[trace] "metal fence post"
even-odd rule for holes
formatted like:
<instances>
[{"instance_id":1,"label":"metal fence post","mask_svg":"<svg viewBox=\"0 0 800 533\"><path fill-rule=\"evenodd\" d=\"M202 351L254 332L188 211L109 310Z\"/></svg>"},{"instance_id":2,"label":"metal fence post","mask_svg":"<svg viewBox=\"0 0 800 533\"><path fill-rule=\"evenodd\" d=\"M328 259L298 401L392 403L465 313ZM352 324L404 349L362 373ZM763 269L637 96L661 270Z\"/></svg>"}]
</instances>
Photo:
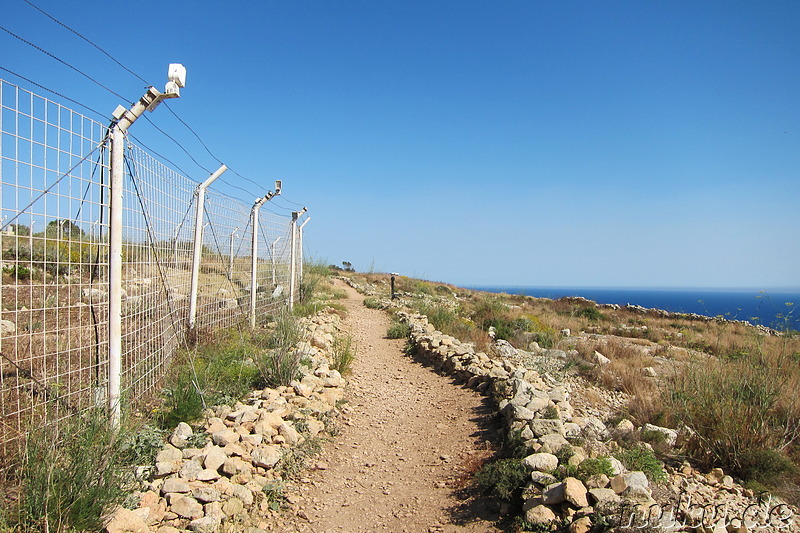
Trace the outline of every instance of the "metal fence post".
<instances>
[{"instance_id":1,"label":"metal fence post","mask_svg":"<svg viewBox=\"0 0 800 533\"><path fill-rule=\"evenodd\" d=\"M190 292L190 300L189 319L188 326L190 330L194 328L196 320L199 273L200 264L202 253L202 236L205 196L206 189L220 176L227 170L227 166L223 164L214 172L201 184L196 188L196 206L193 251Z\"/></svg>"}]
</instances>

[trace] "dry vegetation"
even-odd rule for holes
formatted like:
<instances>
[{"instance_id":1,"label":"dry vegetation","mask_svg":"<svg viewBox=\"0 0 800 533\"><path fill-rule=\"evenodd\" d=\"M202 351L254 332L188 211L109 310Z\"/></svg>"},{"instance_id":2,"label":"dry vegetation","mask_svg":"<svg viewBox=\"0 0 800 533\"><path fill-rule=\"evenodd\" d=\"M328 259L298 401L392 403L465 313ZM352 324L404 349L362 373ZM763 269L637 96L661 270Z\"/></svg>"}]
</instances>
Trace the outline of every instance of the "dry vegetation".
<instances>
[{"instance_id":1,"label":"dry vegetation","mask_svg":"<svg viewBox=\"0 0 800 533\"><path fill-rule=\"evenodd\" d=\"M800 453L800 339L797 331L771 332L745 324L718 319L708 320L690 316L616 309L579 298L552 300L516 295L496 295L463 289L448 284L398 277L395 285L401 302L427 316L438 330L474 344L480 351L490 349L489 327L495 328L497 338L506 340L519 349L530 349L535 341L539 347L566 350L578 372L598 385L627 393L631 399L622 415L640 424L651 423L677 428L687 427L685 443L678 452L703 467L720 466L757 488L767 486L796 502L798 493ZM390 295L387 274L356 274L353 280L373 291L375 301ZM603 365L594 364L595 350L612 361Z\"/></svg>"}]
</instances>

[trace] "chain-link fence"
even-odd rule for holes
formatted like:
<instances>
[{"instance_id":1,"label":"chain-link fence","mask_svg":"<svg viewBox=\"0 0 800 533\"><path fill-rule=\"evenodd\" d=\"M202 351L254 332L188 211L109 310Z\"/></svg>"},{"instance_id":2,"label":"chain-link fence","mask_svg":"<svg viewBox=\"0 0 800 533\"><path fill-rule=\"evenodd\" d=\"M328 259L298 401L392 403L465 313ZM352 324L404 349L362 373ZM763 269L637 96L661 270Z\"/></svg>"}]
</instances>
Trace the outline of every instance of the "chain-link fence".
<instances>
[{"instance_id":1,"label":"chain-link fence","mask_svg":"<svg viewBox=\"0 0 800 533\"><path fill-rule=\"evenodd\" d=\"M0 201L2 269L0 311L0 451L19 441L31 424L50 423L107 401L109 377L109 192L110 188L109 127L0 79ZM195 328L202 330L233 325L250 316L264 317L277 313L287 302L290 265L291 220L262 210L254 221L252 207L210 189L201 215L202 240L195 244L198 184L170 168L131 142L126 141L123 201L122 296L122 398L139 398L157 384L176 349L186 340L191 299L193 255L197 246L201 256L197 278Z\"/></svg>"}]
</instances>

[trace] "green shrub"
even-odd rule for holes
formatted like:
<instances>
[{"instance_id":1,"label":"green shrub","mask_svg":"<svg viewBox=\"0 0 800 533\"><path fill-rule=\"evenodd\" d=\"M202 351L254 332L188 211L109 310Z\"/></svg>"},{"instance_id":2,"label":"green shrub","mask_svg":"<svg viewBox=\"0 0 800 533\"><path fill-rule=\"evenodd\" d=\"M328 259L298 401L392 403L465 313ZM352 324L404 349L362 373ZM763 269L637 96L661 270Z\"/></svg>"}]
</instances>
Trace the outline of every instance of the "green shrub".
<instances>
[{"instance_id":1,"label":"green shrub","mask_svg":"<svg viewBox=\"0 0 800 533\"><path fill-rule=\"evenodd\" d=\"M398 339L407 338L410 334L411 329L408 324L397 321L393 321L387 331L386 337L390 339Z\"/></svg>"},{"instance_id":2,"label":"green shrub","mask_svg":"<svg viewBox=\"0 0 800 533\"><path fill-rule=\"evenodd\" d=\"M16 513L7 511L7 517L18 531L99 531L103 526L103 515L113 507L121 503L126 495L124 488L130 477L117 432L112 428L104 410L90 411L62 422L60 430L51 425L33 429L29 432L19 473L22 493Z\"/></svg>"},{"instance_id":3,"label":"green shrub","mask_svg":"<svg viewBox=\"0 0 800 533\"><path fill-rule=\"evenodd\" d=\"M122 440L121 449L125 462L134 465L145 465L152 464L153 460L158 452L162 449L167 438L168 432L162 429L148 424L143 426L133 433L130 433L126 438Z\"/></svg>"},{"instance_id":4,"label":"green shrub","mask_svg":"<svg viewBox=\"0 0 800 533\"><path fill-rule=\"evenodd\" d=\"M297 477L302 471L306 469L308 461L319 454L322 449L322 439L315 437L308 437L299 445L286 449L280 460L276 466L276 472L284 479Z\"/></svg>"},{"instance_id":5,"label":"green shrub","mask_svg":"<svg viewBox=\"0 0 800 533\"><path fill-rule=\"evenodd\" d=\"M453 334L459 322L459 317L457 311L445 305L435 304L437 305L425 305L421 306L420 313L426 315L430 323L439 331L446 334Z\"/></svg>"},{"instance_id":6,"label":"green shrub","mask_svg":"<svg viewBox=\"0 0 800 533\"><path fill-rule=\"evenodd\" d=\"M187 371L182 371L165 389L165 396L164 409L159 413L158 420L160 428L169 429L174 427L180 422L190 422L200 417L204 408L206 407L202 391L196 379Z\"/></svg>"},{"instance_id":7,"label":"green shrub","mask_svg":"<svg viewBox=\"0 0 800 533\"><path fill-rule=\"evenodd\" d=\"M26 267L18 265L12 266L7 266L3 268L3 272L8 274L13 277L18 281L26 281L31 279L31 270Z\"/></svg>"},{"instance_id":8,"label":"green shrub","mask_svg":"<svg viewBox=\"0 0 800 533\"><path fill-rule=\"evenodd\" d=\"M550 328L546 328L531 332L531 337L533 341L538 343L541 348L550 349L555 347L559 339L558 333L554 330Z\"/></svg>"},{"instance_id":9,"label":"green shrub","mask_svg":"<svg viewBox=\"0 0 800 533\"><path fill-rule=\"evenodd\" d=\"M619 452L616 455L617 459L630 471L642 471L652 482L661 482L666 480L667 476L664 470L661 462L650 449L645 446L639 445Z\"/></svg>"},{"instance_id":10,"label":"green shrub","mask_svg":"<svg viewBox=\"0 0 800 533\"><path fill-rule=\"evenodd\" d=\"M279 511L282 507L287 507L289 503L285 493L285 486L282 480L273 480L264 485L262 490L269 509L275 512Z\"/></svg>"},{"instance_id":11,"label":"green shrub","mask_svg":"<svg viewBox=\"0 0 800 533\"><path fill-rule=\"evenodd\" d=\"M559 419L559 413L558 408L552 405L548 405L544 410L542 414L542 418L547 419L556 420L554 419Z\"/></svg>"},{"instance_id":12,"label":"green shrub","mask_svg":"<svg viewBox=\"0 0 800 533\"><path fill-rule=\"evenodd\" d=\"M599 457L597 458L587 458L578 465L578 474L576 477L584 481L595 475L603 474L610 478L613 477L614 470L611 462L608 457Z\"/></svg>"},{"instance_id":13,"label":"green shrub","mask_svg":"<svg viewBox=\"0 0 800 533\"><path fill-rule=\"evenodd\" d=\"M356 349L353 335L338 336L335 338L331 348L332 362L332 368L336 370L343 375L348 373L356 355Z\"/></svg>"},{"instance_id":14,"label":"green shrub","mask_svg":"<svg viewBox=\"0 0 800 533\"><path fill-rule=\"evenodd\" d=\"M795 474L798 470L796 465L787 456L776 450L768 449L759 449L757 450L749 450L743 453L741 459L741 466L739 470L739 474L743 479L755 481L761 483L773 483L777 480L785 476Z\"/></svg>"},{"instance_id":15,"label":"green shrub","mask_svg":"<svg viewBox=\"0 0 800 533\"><path fill-rule=\"evenodd\" d=\"M477 472L475 476L476 485L482 493L494 496L502 500L510 502L518 500L529 477L527 470L520 458L507 458L497 460L486 465Z\"/></svg>"},{"instance_id":16,"label":"green shrub","mask_svg":"<svg viewBox=\"0 0 800 533\"><path fill-rule=\"evenodd\" d=\"M382 309L383 305L381 301L377 298L373 297L368 297L364 299L364 304L367 308L374 309Z\"/></svg>"},{"instance_id":17,"label":"green shrub","mask_svg":"<svg viewBox=\"0 0 800 533\"><path fill-rule=\"evenodd\" d=\"M300 353L290 348L275 348L264 352L258 356L256 363L260 372L261 376L260 386L267 387L272 387L285 386L300 377L301 355Z\"/></svg>"},{"instance_id":18,"label":"green shrub","mask_svg":"<svg viewBox=\"0 0 800 533\"><path fill-rule=\"evenodd\" d=\"M592 322L602 321L606 319L605 315L595 307L584 307L577 312L576 316L585 318Z\"/></svg>"}]
</instances>

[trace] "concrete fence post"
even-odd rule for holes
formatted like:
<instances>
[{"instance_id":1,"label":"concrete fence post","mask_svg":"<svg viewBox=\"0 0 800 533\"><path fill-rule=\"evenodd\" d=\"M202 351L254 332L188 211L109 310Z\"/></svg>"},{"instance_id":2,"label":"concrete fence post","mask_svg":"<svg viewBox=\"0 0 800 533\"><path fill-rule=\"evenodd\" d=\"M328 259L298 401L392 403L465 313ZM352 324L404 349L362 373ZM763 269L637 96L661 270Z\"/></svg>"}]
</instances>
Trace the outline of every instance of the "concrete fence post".
<instances>
[{"instance_id":1,"label":"concrete fence post","mask_svg":"<svg viewBox=\"0 0 800 533\"><path fill-rule=\"evenodd\" d=\"M300 284L302 282L304 274L304 267L303 244L303 229L306 224L311 220L311 217L307 217L303 223L298 227L298 251L299 259L298 263L299 273L298 279Z\"/></svg>"},{"instance_id":2,"label":"concrete fence post","mask_svg":"<svg viewBox=\"0 0 800 533\"><path fill-rule=\"evenodd\" d=\"M119 427L121 416L121 406L120 401L121 385L122 326L121 318L122 296L122 248L124 166L125 134L128 129L146 110L153 111L164 99L179 97L179 88L184 86L185 78L185 70L181 64L169 64L169 81L163 93L150 86L145 94L127 110L122 106L118 106L113 113L114 121L110 129L111 140L109 202L109 272L108 367L108 405L111 425Z\"/></svg>"},{"instance_id":3,"label":"concrete fence post","mask_svg":"<svg viewBox=\"0 0 800 533\"><path fill-rule=\"evenodd\" d=\"M297 251L297 222L300 216L308 210L304 207L301 211L296 211L292 212L292 218L290 226L290 269L289 292L289 298L288 305L290 311L293 310L294 304L296 298L298 278L297 277L298 272L297 265L298 254Z\"/></svg>"},{"instance_id":4,"label":"concrete fence post","mask_svg":"<svg viewBox=\"0 0 800 533\"><path fill-rule=\"evenodd\" d=\"M282 186L282 182L276 179L275 186L275 192L268 192L263 198L257 198L251 210L252 239L251 242L251 273L250 296L250 326L253 330L256 325L256 293L258 288L257 277L257 253L258 241L259 211L261 206L275 196L280 194Z\"/></svg>"},{"instance_id":5,"label":"concrete fence post","mask_svg":"<svg viewBox=\"0 0 800 533\"><path fill-rule=\"evenodd\" d=\"M199 271L202 254L202 236L205 198L205 193L208 187L220 176L227 170L227 166L223 164L202 183L198 186L195 194L196 200L193 252L191 278L189 319L188 326L190 330L194 329L196 323L198 287L199 281Z\"/></svg>"}]
</instances>

